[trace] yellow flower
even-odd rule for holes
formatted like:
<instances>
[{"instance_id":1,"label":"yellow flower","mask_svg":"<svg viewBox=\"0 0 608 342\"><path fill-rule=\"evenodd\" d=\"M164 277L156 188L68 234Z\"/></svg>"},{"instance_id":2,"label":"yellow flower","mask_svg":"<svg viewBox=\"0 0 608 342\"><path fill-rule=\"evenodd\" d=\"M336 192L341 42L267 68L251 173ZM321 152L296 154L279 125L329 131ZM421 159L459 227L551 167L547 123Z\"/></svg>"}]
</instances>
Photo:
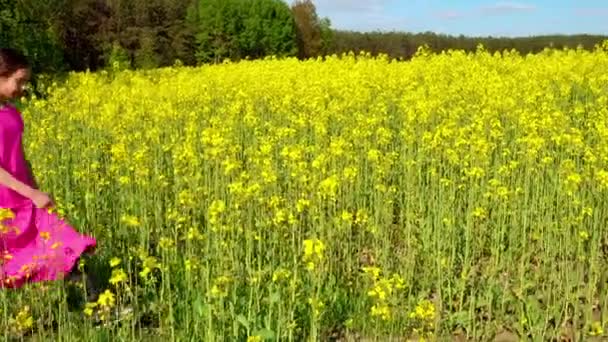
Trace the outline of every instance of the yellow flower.
<instances>
[{"instance_id":1,"label":"yellow flower","mask_svg":"<svg viewBox=\"0 0 608 342\"><path fill-rule=\"evenodd\" d=\"M367 158L370 162L375 163L379 161L380 155L380 151L379 151L375 149L372 149L368 151Z\"/></svg>"},{"instance_id":2,"label":"yellow flower","mask_svg":"<svg viewBox=\"0 0 608 342\"><path fill-rule=\"evenodd\" d=\"M121 269L113 269L112 272L111 277L109 280L110 283L114 285L123 282L127 280L127 274Z\"/></svg>"},{"instance_id":3,"label":"yellow flower","mask_svg":"<svg viewBox=\"0 0 608 342\"><path fill-rule=\"evenodd\" d=\"M322 300L319 299L315 297L308 299L308 303L309 303L312 309L313 315L317 319L321 314L325 306L325 305Z\"/></svg>"},{"instance_id":4,"label":"yellow flower","mask_svg":"<svg viewBox=\"0 0 608 342\"><path fill-rule=\"evenodd\" d=\"M435 307L430 300L421 300L418 304L413 312L410 313L409 317L415 319L426 321L434 319L435 315Z\"/></svg>"},{"instance_id":5,"label":"yellow flower","mask_svg":"<svg viewBox=\"0 0 608 342\"><path fill-rule=\"evenodd\" d=\"M173 239L162 237L159 242L159 247L162 249L168 249L174 246L174 242Z\"/></svg>"},{"instance_id":6,"label":"yellow flower","mask_svg":"<svg viewBox=\"0 0 608 342\"><path fill-rule=\"evenodd\" d=\"M298 213L302 213L305 209L306 208L310 206L310 201L308 200L302 199L297 200L296 209Z\"/></svg>"},{"instance_id":7,"label":"yellow flower","mask_svg":"<svg viewBox=\"0 0 608 342\"><path fill-rule=\"evenodd\" d=\"M115 303L115 297L113 293L109 290L105 290L102 294L99 295L97 302L98 305L102 307L110 308L114 307Z\"/></svg>"},{"instance_id":8,"label":"yellow flower","mask_svg":"<svg viewBox=\"0 0 608 342\"><path fill-rule=\"evenodd\" d=\"M321 240L314 238L316 239L308 239L303 241L304 248L304 252L303 259L306 265L306 268L311 271L315 269L316 265L322 261L324 257L325 245Z\"/></svg>"},{"instance_id":9,"label":"yellow flower","mask_svg":"<svg viewBox=\"0 0 608 342\"><path fill-rule=\"evenodd\" d=\"M390 320L391 318L391 311L389 307L385 304L381 304L383 305L373 305L370 312L373 318L374 317L378 316L383 320Z\"/></svg>"},{"instance_id":10,"label":"yellow flower","mask_svg":"<svg viewBox=\"0 0 608 342\"><path fill-rule=\"evenodd\" d=\"M608 171L604 170L600 170L596 172L595 177L597 181L599 184L600 189L605 190L603 189L608 189ZM1 214L0 216L1 218Z\"/></svg>"},{"instance_id":11,"label":"yellow flower","mask_svg":"<svg viewBox=\"0 0 608 342\"><path fill-rule=\"evenodd\" d=\"M309 240L304 240L303 245L304 243L304 254L305 258L311 258L315 257L321 259L323 258L323 253L325 249L325 246L323 242L318 239L307 239Z\"/></svg>"},{"instance_id":12,"label":"yellow flower","mask_svg":"<svg viewBox=\"0 0 608 342\"><path fill-rule=\"evenodd\" d=\"M97 302L89 302L85 304L85 307L83 311L86 316L92 316L94 312L94 310L97 306Z\"/></svg>"},{"instance_id":13,"label":"yellow flower","mask_svg":"<svg viewBox=\"0 0 608 342\"><path fill-rule=\"evenodd\" d=\"M226 207L226 205L224 201L220 200L214 200L209 207L208 211L209 217L209 222L213 224L215 224L219 223L219 218L221 214L225 211Z\"/></svg>"},{"instance_id":14,"label":"yellow flower","mask_svg":"<svg viewBox=\"0 0 608 342\"><path fill-rule=\"evenodd\" d=\"M285 269L279 268L273 273L272 280L273 282L277 282L282 280L284 279L288 279L291 275L291 271Z\"/></svg>"},{"instance_id":15,"label":"yellow flower","mask_svg":"<svg viewBox=\"0 0 608 342\"><path fill-rule=\"evenodd\" d=\"M351 182L355 180L358 173L357 169L354 167L346 167L343 171L343 175L345 179Z\"/></svg>"},{"instance_id":16,"label":"yellow flower","mask_svg":"<svg viewBox=\"0 0 608 342\"><path fill-rule=\"evenodd\" d=\"M338 189L339 184L338 177L334 175L329 177L324 180L319 184L319 188L320 196L323 198L331 198L335 197Z\"/></svg>"},{"instance_id":17,"label":"yellow flower","mask_svg":"<svg viewBox=\"0 0 608 342\"><path fill-rule=\"evenodd\" d=\"M210 296L216 298L223 298L227 296L228 294L228 289L229 285L232 281L231 277L225 276L220 276L215 279L211 289L209 292Z\"/></svg>"},{"instance_id":18,"label":"yellow flower","mask_svg":"<svg viewBox=\"0 0 608 342\"><path fill-rule=\"evenodd\" d=\"M33 325L33 318L31 315L29 306L24 306L17 314L15 317L9 320L9 325L15 327L19 332L23 332L27 331L31 329Z\"/></svg>"},{"instance_id":19,"label":"yellow flower","mask_svg":"<svg viewBox=\"0 0 608 342\"><path fill-rule=\"evenodd\" d=\"M352 214L346 210L343 210L341 215L341 219L346 222L351 222L353 218L353 214Z\"/></svg>"},{"instance_id":20,"label":"yellow flower","mask_svg":"<svg viewBox=\"0 0 608 342\"><path fill-rule=\"evenodd\" d=\"M482 219L487 217L487 212L485 209L481 207L477 207L473 212L473 217Z\"/></svg>"},{"instance_id":21,"label":"yellow flower","mask_svg":"<svg viewBox=\"0 0 608 342\"><path fill-rule=\"evenodd\" d=\"M121 259L117 257L113 257L110 261L109 263L111 267L115 267L119 265L120 265L121 261Z\"/></svg>"},{"instance_id":22,"label":"yellow flower","mask_svg":"<svg viewBox=\"0 0 608 342\"><path fill-rule=\"evenodd\" d=\"M596 321L592 323L590 327L590 331L589 335L594 336L600 336L604 334L604 330L602 326L601 322Z\"/></svg>"},{"instance_id":23,"label":"yellow flower","mask_svg":"<svg viewBox=\"0 0 608 342\"><path fill-rule=\"evenodd\" d=\"M123 215L121 218L121 222L125 224L126 226L131 227L136 227L140 226L140 223L137 217L130 215Z\"/></svg>"},{"instance_id":24,"label":"yellow flower","mask_svg":"<svg viewBox=\"0 0 608 342\"><path fill-rule=\"evenodd\" d=\"M187 234L187 239L190 240L202 240L204 239L204 235L200 233L200 232L197 228L193 227L190 227Z\"/></svg>"},{"instance_id":25,"label":"yellow flower","mask_svg":"<svg viewBox=\"0 0 608 342\"><path fill-rule=\"evenodd\" d=\"M405 282L403 278L401 276L397 274L393 274L391 281L395 288L398 289L404 289L405 287Z\"/></svg>"},{"instance_id":26,"label":"yellow flower","mask_svg":"<svg viewBox=\"0 0 608 342\"><path fill-rule=\"evenodd\" d=\"M585 216L589 216L589 217L593 215L593 208L589 207L584 207L582 210L582 215Z\"/></svg>"},{"instance_id":27,"label":"yellow flower","mask_svg":"<svg viewBox=\"0 0 608 342\"><path fill-rule=\"evenodd\" d=\"M574 186L576 186L580 184L582 180L582 176L578 173L574 172L574 173L569 174L566 179L566 184Z\"/></svg>"},{"instance_id":28,"label":"yellow flower","mask_svg":"<svg viewBox=\"0 0 608 342\"><path fill-rule=\"evenodd\" d=\"M153 270L158 268L161 266L160 265L155 257L151 256L147 256L142 259L143 263L143 267L139 274L142 278L146 278Z\"/></svg>"},{"instance_id":29,"label":"yellow flower","mask_svg":"<svg viewBox=\"0 0 608 342\"><path fill-rule=\"evenodd\" d=\"M371 266L364 266L366 267L362 267L362 269L364 272L364 273L372 275L372 276L374 280L379 278L381 271L381 269L377 267Z\"/></svg>"}]
</instances>

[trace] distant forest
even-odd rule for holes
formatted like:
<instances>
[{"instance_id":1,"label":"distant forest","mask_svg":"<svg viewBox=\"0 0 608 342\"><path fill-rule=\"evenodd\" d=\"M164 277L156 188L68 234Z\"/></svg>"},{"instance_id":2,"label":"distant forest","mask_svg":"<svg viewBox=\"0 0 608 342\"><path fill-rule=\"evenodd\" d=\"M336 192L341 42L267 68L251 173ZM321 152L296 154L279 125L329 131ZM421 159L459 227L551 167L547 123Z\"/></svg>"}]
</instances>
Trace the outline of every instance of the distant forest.
<instances>
[{"instance_id":1,"label":"distant forest","mask_svg":"<svg viewBox=\"0 0 608 342\"><path fill-rule=\"evenodd\" d=\"M608 38L607 36L591 35L535 36L518 38L449 36L432 33L384 32L355 32L332 29L330 19L318 17L313 0L300 0L289 2L278 0L0 0L0 45L21 49L33 60L35 71L50 73L73 70L96 70L102 68L151 68L174 65L192 65L221 62L225 60L257 59L272 55L279 57L293 56L303 59L331 54L366 51L373 54L384 53L393 58L410 59L421 45L427 45L434 51L453 49L475 50L478 44L483 44L489 52L515 49L524 54L538 52L547 47L562 48L566 47L590 49Z\"/></svg>"}]
</instances>

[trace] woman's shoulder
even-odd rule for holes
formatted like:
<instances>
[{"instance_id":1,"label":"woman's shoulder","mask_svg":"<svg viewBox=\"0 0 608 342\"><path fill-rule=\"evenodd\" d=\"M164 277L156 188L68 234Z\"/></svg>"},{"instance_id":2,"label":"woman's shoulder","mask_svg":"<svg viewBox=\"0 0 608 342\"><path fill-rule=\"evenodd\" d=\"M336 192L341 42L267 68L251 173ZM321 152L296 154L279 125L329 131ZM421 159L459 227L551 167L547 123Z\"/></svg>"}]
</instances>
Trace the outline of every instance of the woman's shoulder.
<instances>
[{"instance_id":1,"label":"woman's shoulder","mask_svg":"<svg viewBox=\"0 0 608 342\"><path fill-rule=\"evenodd\" d=\"M5 103L0 106L0 125L5 126L11 127L15 125L22 126L23 124L21 114L17 108L13 104L9 103Z\"/></svg>"},{"instance_id":2,"label":"woman's shoulder","mask_svg":"<svg viewBox=\"0 0 608 342\"><path fill-rule=\"evenodd\" d=\"M1 105L0 106L0 112L10 115L17 116L21 117L21 113L19 110L14 104L8 102Z\"/></svg>"},{"instance_id":3,"label":"woman's shoulder","mask_svg":"<svg viewBox=\"0 0 608 342\"><path fill-rule=\"evenodd\" d=\"M9 102L4 102L6 103L0 103L0 111L4 112L5 111L11 111L13 112L17 111L18 113L18 110L13 104Z\"/></svg>"}]
</instances>

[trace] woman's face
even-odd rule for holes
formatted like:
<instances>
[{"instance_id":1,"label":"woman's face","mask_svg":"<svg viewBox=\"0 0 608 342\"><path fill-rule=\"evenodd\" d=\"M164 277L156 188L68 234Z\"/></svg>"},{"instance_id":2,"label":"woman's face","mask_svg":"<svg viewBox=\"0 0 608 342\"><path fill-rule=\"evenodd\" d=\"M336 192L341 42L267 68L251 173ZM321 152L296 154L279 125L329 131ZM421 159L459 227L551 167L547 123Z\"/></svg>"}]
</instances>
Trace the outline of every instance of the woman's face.
<instances>
[{"instance_id":1,"label":"woman's face","mask_svg":"<svg viewBox=\"0 0 608 342\"><path fill-rule=\"evenodd\" d=\"M23 95L26 85L29 81L30 77L30 70L23 68L17 70L8 76L0 76L0 98L9 99L17 98Z\"/></svg>"}]
</instances>

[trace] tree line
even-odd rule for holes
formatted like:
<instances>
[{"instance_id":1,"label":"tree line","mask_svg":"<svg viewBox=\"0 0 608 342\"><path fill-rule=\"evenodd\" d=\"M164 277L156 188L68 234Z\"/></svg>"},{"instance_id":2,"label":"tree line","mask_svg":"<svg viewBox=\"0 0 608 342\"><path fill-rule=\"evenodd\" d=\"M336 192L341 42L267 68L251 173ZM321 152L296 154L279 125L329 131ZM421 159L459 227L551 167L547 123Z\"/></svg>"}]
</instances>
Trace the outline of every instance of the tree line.
<instances>
[{"instance_id":1,"label":"tree line","mask_svg":"<svg viewBox=\"0 0 608 342\"><path fill-rule=\"evenodd\" d=\"M591 35L587 34L569 35L552 35L521 37L473 37L444 35L431 32L417 33L391 32L368 32L334 31L331 49L332 53L342 53L350 51L356 52L365 51L375 55L382 53L396 59L410 59L421 45L427 45L429 49L435 52L445 51L451 49L456 49L474 52L481 43L488 52L494 52L508 50L516 50L522 54L537 53L549 48L561 49L566 48L582 48L586 50L593 50L597 44L602 44L608 37L604 35Z\"/></svg>"},{"instance_id":2,"label":"tree line","mask_svg":"<svg viewBox=\"0 0 608 342\"><path fill-rule=\"evenodd\" d=\"M296 0L290 3L280 0L0 0L0 45L18 48L31 57L36 71L54 72L69 70L96 70L102 68L152 68L177 64L191 65L220 62L226 59L235 60L260 58L271 55L280 57L293 56L303 59L337 53L367 51L373 54L385 53L394 58L409 59L422 44L435 51L454 49L474 50L480 42L490 51L515 49L523 53L536 52L550 46L558 48L583 46L587 50L604 40L605 36L584 35L566 36L544 36L517 38L448 36L433 33L381 32L357 32L332 29L330 19L318 17L313 0Z\"/></svg>"}]
</instances>

